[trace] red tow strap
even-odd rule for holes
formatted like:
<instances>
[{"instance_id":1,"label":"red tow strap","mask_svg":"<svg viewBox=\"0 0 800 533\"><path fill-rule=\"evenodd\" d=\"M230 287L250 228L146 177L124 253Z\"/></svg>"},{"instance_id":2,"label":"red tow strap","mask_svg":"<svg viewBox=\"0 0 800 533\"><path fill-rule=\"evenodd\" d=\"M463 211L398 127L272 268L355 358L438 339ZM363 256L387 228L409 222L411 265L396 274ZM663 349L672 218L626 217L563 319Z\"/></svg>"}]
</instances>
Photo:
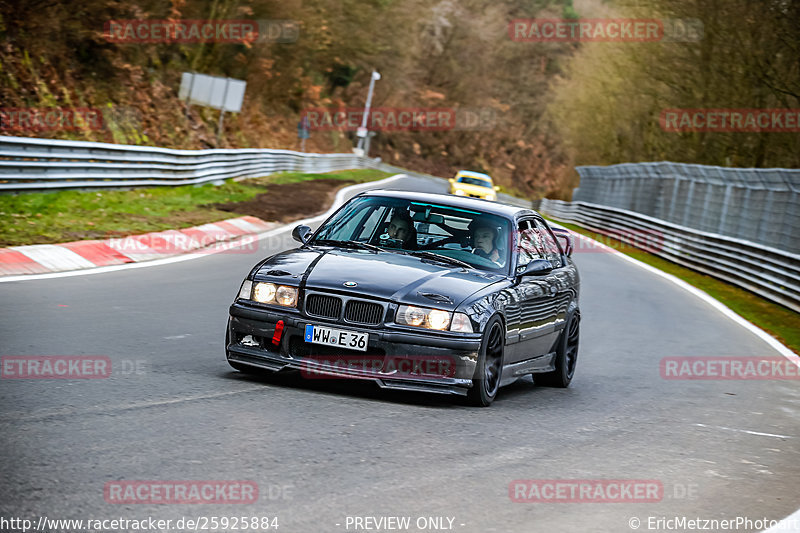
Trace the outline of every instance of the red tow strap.
<instances>
[{"instance_id":1,"label":"red tow strap","mask_svg":"<svg viewBox=\"0 0 800 533\"><path fill-rule=\"evenodd\" d=\"M283 320L279 320L276 325L275 331L272 340L273 345L278 345L280 342L282 334L284 328L284 324Z\"/></svg>"}]
</instances>

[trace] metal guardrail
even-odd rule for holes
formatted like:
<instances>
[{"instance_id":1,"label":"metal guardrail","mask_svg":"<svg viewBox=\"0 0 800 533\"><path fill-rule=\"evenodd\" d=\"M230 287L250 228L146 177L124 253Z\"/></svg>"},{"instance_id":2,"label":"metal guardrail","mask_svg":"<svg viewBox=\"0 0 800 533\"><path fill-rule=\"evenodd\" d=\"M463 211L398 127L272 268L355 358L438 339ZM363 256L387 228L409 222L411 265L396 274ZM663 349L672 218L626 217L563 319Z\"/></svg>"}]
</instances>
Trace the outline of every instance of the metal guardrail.
<instances>
[{"instance_id":1,"label":"metal guardrail","mask_svg":"<svg viewBox=\"0 0 800 533\"><path fill-rule=\"evenodd\" d=\"M279 171L295 171L317 173L358 168L378 168L395 171L395 167L351 154L312 154L286 150L242 149L178 150L152 147L0 136L0 191L16 191L79 188L166 186L204 183L232 178L255 177ZM649 251L676 263L727 281L800 312L800 255L740 239L694 229L625 209L584 202L571 203L554 200L542 200L539 210L557 219L577 223L593 231L609 235L632 245L642 245L642 232L649 232ZM652 238L658 235L658 245L653 247Z\"/></svg>"},{"instance_id":2,"label":"metal guardrail","mask_svg":"<svg viewBox=\"0 0 800 533\"><path fill-rule=\"evenodd\" d=\"M630 210L683 226L703 231L761 243L800 254L800 169L772 169L734 168L667 162L649 162L645 163L627 163L608 166L583 166L576 169L581 176L580 186L574 193L572 200Z\"/></svg>"},{"instance_id":3,"label":"metal guardrail","mask_svg":"<svg viewBox=\"0 0 800 533\"><path fill-rule=\"evenodd\" d=\"M22 191L73 188L133 187L146 186L170 186L202 183L232 178L255 177L279 171L294 171L316 173L350 169L377 167L379 161L348 154L314 154L283 150L261 149L231 149L179 150L141 146L0 136L0 191Z\"/></svg>"},{"instance_id":4,"label":"metal guardrail","mask_svg":"<svg viewBox=\"0 0 800 533\"><path fill-rule=\"evenodd\" d=\"M640 248L644 244L647 251L675 263L729 282L800 313L800 255L745 240L697 230L624 209L583 202L568 202L544 199L538 208L541 212L559 221L576 223L589 230L609 236Z\"/></svg>"}]
</instances>

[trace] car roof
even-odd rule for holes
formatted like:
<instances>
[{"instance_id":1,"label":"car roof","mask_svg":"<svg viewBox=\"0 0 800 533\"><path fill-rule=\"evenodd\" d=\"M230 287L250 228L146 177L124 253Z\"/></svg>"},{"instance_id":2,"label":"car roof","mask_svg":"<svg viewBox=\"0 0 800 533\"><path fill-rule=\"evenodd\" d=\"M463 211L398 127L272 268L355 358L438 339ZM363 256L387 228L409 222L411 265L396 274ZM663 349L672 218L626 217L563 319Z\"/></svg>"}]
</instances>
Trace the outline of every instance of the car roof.
<instances>
[{"instance_id":1,"label":"car roof","mask_svg":"<svg viewBox=\"0 0 800 533\"><path fill-rule=\"evenodd\" d=\"M486 174L472 171L463 170L459 170L456 176L466 176L479 178L481 179L492 180L491 176Z\"/></svg>"},{"instance_id":2,"label":"car roof","mask_svg":"<svg viewBox=\"0 0 800 533\"><path fill-rule=\"evenodd\" d=\"M497 202L475 198L458 196L446 194L425 193L386 189L373 189L363 192L358 196L378 196L423 202L436 203L457 208L470 209L514 219L526 215L538 215L534 210Z\"/></svg>"}]
</instances>

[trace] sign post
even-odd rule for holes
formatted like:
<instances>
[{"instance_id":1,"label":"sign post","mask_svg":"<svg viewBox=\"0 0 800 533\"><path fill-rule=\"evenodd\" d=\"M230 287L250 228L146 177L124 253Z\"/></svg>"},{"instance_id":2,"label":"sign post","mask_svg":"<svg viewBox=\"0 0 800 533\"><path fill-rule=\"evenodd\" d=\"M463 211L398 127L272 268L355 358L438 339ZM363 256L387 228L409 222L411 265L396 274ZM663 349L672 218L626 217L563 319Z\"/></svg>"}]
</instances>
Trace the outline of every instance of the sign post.
<instances>
[{"instance_id":1,"label":"sign post","mask_svg":"<svg viewBox=\"0 0 800 533\"><path fill-rule=\"evenodd\" d=\"M377 71L373 70L371 75L367 98L364 113L362 119L361 127L357 131L357 135L359 138L357 147L359 151L364 150L364 144L367 132L368 117L372 99L374 89L375 81L380 80L381 76Z\"/></svg>"},{"instance_id":2,"label":"sign post","mask_svg":"<svg viewBox=\"0 0 800 533\"><path fill-rule=\"evenodd\" d=\"M190 99L194 83L195 75L194 73L184 73L183 76L185 79L188 75L189 80L188 83L188 89L186 92L186 118L188 122L190 115ZM182 89L183 87L184 80L182 79Z\"/></svg>"},{"instance_id":3,"label":"sign post","mask_svg":"<svg viewBox=\"0 0 800 533\"><path fill-rule=\"evenodd\" d=\"M220 112L218 123L217 146L219 148L222 132L224 115L226 102L227 100L228 90L230 83L231 78L226 78L225 85Z\"/></svg>"}]
</instances>

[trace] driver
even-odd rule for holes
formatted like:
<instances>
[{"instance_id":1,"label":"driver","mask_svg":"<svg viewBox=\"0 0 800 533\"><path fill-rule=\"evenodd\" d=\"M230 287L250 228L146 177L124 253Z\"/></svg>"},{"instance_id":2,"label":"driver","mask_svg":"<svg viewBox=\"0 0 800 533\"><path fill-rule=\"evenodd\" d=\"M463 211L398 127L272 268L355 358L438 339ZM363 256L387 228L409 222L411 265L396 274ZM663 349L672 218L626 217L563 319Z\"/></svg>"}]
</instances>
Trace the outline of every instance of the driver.
<instances>
[{"instance_id":1,"label":"driver","mask_svg":"<svg viewBox=\"0 0 800 533\"><path fill-rule=\"evenodd\" d=\"M470 223L469 227L472 237L472 241L474 248L472 253L490 260L500 265L502 256L497 246L498 237L500 232L499 228L491 224L490 220L476 219Z\"/></svg>"},{"instance_id":2,"label":"driver","mask_svg":"<svg viewBox=\"0 0 800 533\"><path fill-rule=\"evenodd\" d=\"M401 245L400 247L404 249L416 249L416 233L412 219L408 212L404 210L396 210L392 215L387 231L388 237L395 240L400 241Z\"/></svg>"}]
</instances>

